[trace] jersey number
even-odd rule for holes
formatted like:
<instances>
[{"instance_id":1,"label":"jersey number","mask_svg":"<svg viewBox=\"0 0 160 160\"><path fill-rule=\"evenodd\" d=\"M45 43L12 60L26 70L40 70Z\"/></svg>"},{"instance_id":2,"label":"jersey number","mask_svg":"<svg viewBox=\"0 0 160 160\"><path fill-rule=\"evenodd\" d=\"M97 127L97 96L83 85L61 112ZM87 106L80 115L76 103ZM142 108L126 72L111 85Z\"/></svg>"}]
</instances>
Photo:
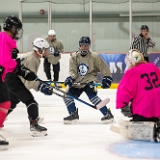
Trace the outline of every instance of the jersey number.
<instances>
[{"instance_id":1,"label":"jersey number","mask_svg":"<svg viewBox=\"0 0 160 160\"><path fill-rule=\"evenodd\" d=\"M140 76L142 80L144 78L145 78L147 83L150 84L144 88L147 90L150 90L154 88L159 88L160 86L160 84L157 84L158 80L158 77L156 73L154 72L150 72L150 74L145 73Z\"/></svg>"}]
</instances>

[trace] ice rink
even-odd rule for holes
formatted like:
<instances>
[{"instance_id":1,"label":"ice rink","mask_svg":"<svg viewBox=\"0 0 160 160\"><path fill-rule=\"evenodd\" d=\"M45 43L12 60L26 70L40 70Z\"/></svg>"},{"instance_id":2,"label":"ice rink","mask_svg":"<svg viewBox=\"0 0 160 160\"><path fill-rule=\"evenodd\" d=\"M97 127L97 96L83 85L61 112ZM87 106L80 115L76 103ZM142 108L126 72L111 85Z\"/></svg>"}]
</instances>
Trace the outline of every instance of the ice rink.
<instances>
[{"instance_id":1,"label":"ice rink","mask_svg":"<svg viewBox=\"0 0 160 160\"><path fill-rule=\"evenodd\" d=\"M48 128L48 135L45 137L30 137L29 123L26 109L24 104L20 103L15 110L11 113L6 121L5 120L4 128L0 130L0 133L9 141L10 145L8 151L0 151L0 160L115 160L144 159L160 159L160 144L152 143L148 142L132 141L126 140L118 134L114 133L109 130L110 124L102 124L100 120L102 116L100 112L93 109L83 104L76 101L77 107L79 108L79 112L80 120L78 124L67 125L63 124L63 117L67 116L68 114L62 99L54 95L50 96L46 96L39 92L33 92L36 100L39 104L39 108L40 116L44 118L44 124L40 124ZM98 90L98 95L103 99L108 97L112 100L108 105L115 117L116 121L122 117L120 111L115 109L115 100L116 90L112 89L108 90L103 90ZM84 93L81 97L87 101L89 100Z\"/></svg>"}]
</instances>

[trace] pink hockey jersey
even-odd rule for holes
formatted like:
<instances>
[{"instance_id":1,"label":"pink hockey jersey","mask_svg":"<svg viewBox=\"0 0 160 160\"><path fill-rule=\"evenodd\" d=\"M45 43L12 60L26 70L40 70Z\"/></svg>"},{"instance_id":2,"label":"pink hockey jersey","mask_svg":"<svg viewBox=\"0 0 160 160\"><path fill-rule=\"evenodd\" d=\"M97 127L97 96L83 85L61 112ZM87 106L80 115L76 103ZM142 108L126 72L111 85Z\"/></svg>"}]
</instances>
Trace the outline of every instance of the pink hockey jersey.
<instances>
[{"instance_id":1,"label":"pink hockey jersey","mask_svg":"<svg viewBox=\"0 0 160 160\"><path fill-rule=\"evenodd\" d=\"M154 117L159 118L160 116L160 71L154 64L150 63L143 63L139 65L126 71L122 79L119 84L117 92L116 101L116 107L117 109L122 108L128 104L130 102L132 102L131 107L132 105L132 109L133 115L137 114L145 117L148 118Z\"/></svg>"},{"instance_id":2,"label":"pink hockey jersey","mask_svg":"<svg viewBox=\"0 0 160 160\"><path fill-rule=\"evenodd\" d=\"M2 76L2 80L4 81L4 79L7 73L9 72L13 72L15 70L17 63L13 58L12 60L11 53L13 48L17 48L16 43L16 41L9 36L6 32L0 32L0 65L4 67L4 72Z\"/></svg>"}]
</instances>

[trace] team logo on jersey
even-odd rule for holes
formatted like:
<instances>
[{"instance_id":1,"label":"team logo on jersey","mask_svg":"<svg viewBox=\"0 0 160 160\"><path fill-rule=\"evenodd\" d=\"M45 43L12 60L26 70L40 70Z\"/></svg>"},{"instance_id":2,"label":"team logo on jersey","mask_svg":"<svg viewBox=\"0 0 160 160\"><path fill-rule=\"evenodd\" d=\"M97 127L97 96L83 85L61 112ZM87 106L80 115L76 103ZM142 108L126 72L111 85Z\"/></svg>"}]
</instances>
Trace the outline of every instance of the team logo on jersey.
<instances>
[{"instance_id":1,"label":"team logo on jersey","mask_svg":"<svg viewBox=\"0 0 160 160\"><path fill-rule=\"evenodd\" d=\"M86 64L82 63L80 65L79 63L78 70L78 74L81 76L85 76L87 73L89 69L89 68Z\"/></svg>"},{"instance_id":2,"label":"team logo on jersey","mask_svg":"<svg viewBox=\"0 0 160 160\"><path fill-rule=\"evenodd\" d=\"M54 52L54 47L50 46L49 49L49 51L52 55Z\"/></svg>"}]
</instances>

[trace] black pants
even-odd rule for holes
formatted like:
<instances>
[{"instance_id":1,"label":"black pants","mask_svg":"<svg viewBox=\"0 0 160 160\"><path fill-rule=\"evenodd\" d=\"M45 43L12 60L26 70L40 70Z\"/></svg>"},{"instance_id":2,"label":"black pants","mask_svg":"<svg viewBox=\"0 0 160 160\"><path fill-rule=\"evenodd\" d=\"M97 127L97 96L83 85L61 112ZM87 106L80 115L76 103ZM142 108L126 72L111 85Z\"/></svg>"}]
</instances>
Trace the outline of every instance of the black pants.
<instances>
[{"instance_id":1,"label":"black pants","mask_svg":"<svg viewBox=\"0 0 160 160\"><path fill-rule=\"evenodd\" d=\"M26 88L20 79L16 74L12 73L8 73L6 76L5 80L5 84L6 84L10 94L11 106L10 110L9 110L8 114L13 110L20 101L24 103L26 105L29 118L33 120L35 120L38 116L38 105L30 91Z\"/></svg>"},{"instance_id":2,"label":"black pants","mask_svg":"<svg viewBox=\"0 0 160 160\"><path fill-rule=\"evenodd\" d=\"M46 75L47 79L51 79L51 71L50 73L51 68L49 67L51 67L51 63L49 63L47 58L45 58L44 61L44 71ZM54 81L58 81L59 79L60 64L60 62L58 62L58 63L54 65L52 64L53 68L54 76L53 74Z\"/></svg>"},{"instance_id":3,"label":"black pants","mask_svg":"<svg viewBox=\"0 0 160 160\"><path fill-rule=\"evenodd\" d=\"M149 121L156 122L160 119L159 118L153 117L152 118L148 118L141 116L137 114L133 115L133 121Z\"/></svg>"},{"instance_id":4,"label":"black pants","mask_svg":"<svg viewBox=\"0 0 160 160\"><path fill-rule=\"evenodd\" d=\"M9 92L5 83L1 81L0 82L0 103L2 103L10 100Z\"/></svg>"}]
</instances>

